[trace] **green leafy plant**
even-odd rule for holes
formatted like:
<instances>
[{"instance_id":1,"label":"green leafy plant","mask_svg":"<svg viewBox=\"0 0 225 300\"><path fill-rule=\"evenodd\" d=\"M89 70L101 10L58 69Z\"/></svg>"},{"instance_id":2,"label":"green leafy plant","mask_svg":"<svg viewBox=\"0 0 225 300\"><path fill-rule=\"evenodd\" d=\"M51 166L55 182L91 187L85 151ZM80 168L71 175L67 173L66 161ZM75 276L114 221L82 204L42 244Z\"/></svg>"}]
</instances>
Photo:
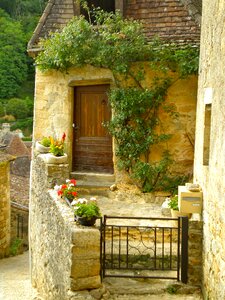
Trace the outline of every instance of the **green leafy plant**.
<instances>
[{"instance_id":1,"label":"green leafy plant","mask_svg":"<svg viewBox=\"0 0 225 300\"><path fill-rule=\"evenodd\" d=\"M23 240L19 238L15 238L12 242L12 243L9 250L10 254L10 255L14 256L19 254L21 250L21 245L22 247Z\"/></svg>"},{"instance_id":2,"label":"green leafy plant","mask_svg":"<svg viewBox=\"0 0 225 300\"><path fill-rule=\"evenodd\" d=\"M66 135L67 134L63 133L62 138L58 140L59 139L55 139L52 137L50 137L50 142L51 140L50 147L50 153L51 153L56 156L63 156L64 154L65 141Z\"/></svg>"},{"instance_id":3,"label":"green leafy plant","mask_svg":"<svg viewBox=\"0 0 225 300\"><path fill-rule=\"evenodd\" d=\"M98 206L95 198L90 198L90 200L88 200L84 198L85 199L78 199L77 201L73 201L72 203L74 210L75 215L80 217L84 217L88 219L90 219L93 217L100 217L101 215L100 209L99 206Z\"/></svg>"},{"instance_id":4,"label":"green leafy plant","mask_svg":"<svg viewBox=\"0 0 225 300\"><path fill-rule=\"evenodd\" d=\"M177 285L168 285L166 289L168 293L172 295L172 294L176 294L180 287Z\"/></svg>"},{"instance_id":5,"label":"green leafy plant","mask_svg":"<svg viewBox=\"0 0 225 300\"><path fill-rule=\"evenodd\" d=\"M176 196L171 197L169 202L168 205L171 209L179 211L178 210L178 195L174 195Z\"/></svg>"},{"instance_id":6,"label":"green leafy plant","mask_svg":"<svg viewBox=\"0 0 225 300\"><path fill-rule=\"evenodd\" d=\"M41 144L45 147L50 147L51 143L51 141L50 137L43 137L40 142L40 144Z\"/></svg>"}]
</instances>

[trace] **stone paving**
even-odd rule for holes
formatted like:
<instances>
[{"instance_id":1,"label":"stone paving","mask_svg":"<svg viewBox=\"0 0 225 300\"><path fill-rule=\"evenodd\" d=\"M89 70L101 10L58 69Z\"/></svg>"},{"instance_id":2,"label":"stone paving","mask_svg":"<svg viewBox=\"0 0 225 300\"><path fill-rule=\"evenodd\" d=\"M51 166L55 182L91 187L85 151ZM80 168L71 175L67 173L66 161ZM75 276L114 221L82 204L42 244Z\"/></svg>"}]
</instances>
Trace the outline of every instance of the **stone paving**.
<instances>
[{"instance_id":1,"label":"stone paving","mask_svg":"<svg viewBox=\"0 0 225 300\"><path fill-rule=\"evenodd\" d=\"M0 300L24 300L39 299L35 290L31 286L29 270L29 255L28 251L23 254L13 257L7 258L0 260Z\"/></svg>"}]
</instances>

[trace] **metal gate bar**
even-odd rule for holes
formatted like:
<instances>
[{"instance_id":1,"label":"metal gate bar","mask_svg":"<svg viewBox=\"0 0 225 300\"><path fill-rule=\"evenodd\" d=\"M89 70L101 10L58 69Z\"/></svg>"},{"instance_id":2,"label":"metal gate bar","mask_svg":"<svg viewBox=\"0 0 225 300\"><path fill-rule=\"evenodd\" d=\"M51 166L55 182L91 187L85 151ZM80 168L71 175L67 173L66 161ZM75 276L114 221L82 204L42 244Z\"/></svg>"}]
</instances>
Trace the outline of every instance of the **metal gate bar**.
<instances>
[{"instance_id":1,"label":"metal gate bar","mask_svg":"<svg viewBox=\"0 0 225 300\"><path fill-rule=\"evenodd\" d=\"M181 281L187 283L187 260L188 218L184 217L176 219L172 218L156 218L134 217L126 217L104 216L101 226L101 246L102 252L101 257L102 277L122 277L145 278L175 279L180 281L180 266L181 268ZM156 225L151 224L156 222Z\"/></svg>"}]
</instances>

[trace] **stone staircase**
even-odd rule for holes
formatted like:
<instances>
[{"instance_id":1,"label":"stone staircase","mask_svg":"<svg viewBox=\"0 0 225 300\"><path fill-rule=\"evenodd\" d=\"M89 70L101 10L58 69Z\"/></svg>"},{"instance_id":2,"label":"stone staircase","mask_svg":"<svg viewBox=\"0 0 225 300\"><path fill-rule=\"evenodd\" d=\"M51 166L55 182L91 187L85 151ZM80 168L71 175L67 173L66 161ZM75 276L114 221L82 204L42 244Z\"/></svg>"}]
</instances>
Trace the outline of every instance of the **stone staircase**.
<instances>
[{"instance_id":1,"label":"stone staircase","mask_svg":"<svg viewBox=\"0 0 225 300\"><path fill-rule=\"evenodd\" d=\"M98 195L107 196L109 191L109 189L115 182L115 178L114 174L99 173L75 172L71 172L70 177L76 179L78 191L80 195Z\"/></svg>"}]
</instances>

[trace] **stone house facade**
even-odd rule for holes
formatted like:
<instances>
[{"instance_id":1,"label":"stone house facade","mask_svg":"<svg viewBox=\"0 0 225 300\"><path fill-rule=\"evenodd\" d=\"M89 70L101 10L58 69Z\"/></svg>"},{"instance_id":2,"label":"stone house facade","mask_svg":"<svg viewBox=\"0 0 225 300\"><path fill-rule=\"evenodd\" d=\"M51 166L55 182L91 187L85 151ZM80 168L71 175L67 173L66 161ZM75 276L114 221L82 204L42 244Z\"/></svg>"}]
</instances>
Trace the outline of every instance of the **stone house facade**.
<instances>
[{"instance_id":1,"label":"stone house facade","mask_svg":"<svg viewBox=\"0 0 225 300\"><path fill-rule=\"evenodd\" d=\"M100 132L100 136L90 136L89 127L94 128L110 117L110 112L105 104L104 109L104 116L99 118L92 124L90 120L96 117L93 112L96 111L96 115L101 115L101 111L105 102L100 98L105 96L105 90L114 84L113 74L108 70L87 66L83 68L71 68L65 75L57 71L42 72L36 68L35 106L34 119L34 129L33 133L34 141L42 137L51 135L59 137L64 131L67 136L67 151L69 158L70 171L115 173L117 181L125 179L117 172L113 141L101 127L95 130ZM116 1L88 1L97 4L110 2L114 10L119 8L123 16L141 20L144 25L145 34L150 38L154 36L159 36L167 42L174 41L181 44L186 43L198 44L200 35L200 8L195 4L201 1L170 0L140 1ZM195 127L196 96L197 90L197 78L193 76L184 80L178 80L168 91L168 102L173 102L180 116L179 121L164 120L164 128L169 128L169 133L174 135L168 145L177 162L177 173L192 174L194 149L193 148ZM75 15L80 14L80 8L76 1L70 0L50 0L28 45L28 52L34 57L40 50L38 46L39 39L47 36L50 30L60 30ZM89 98L87 111L83 112L82 99L88 95L96 100L92 103ZM97 154L92 155L90 148L92 144L97 144ZM151 70L147 70L146 87L151 81ZM154 150L154 158L158 157L160 146ZM86 163L87 156L91 156L88 168ZM103 160L102 166L97 166L98 160ZM103 155L98 149L106 149ZM81 126L86 129L81 132ZM100 91L95 89L104 89Z\"/></svg>"},{"instance_id":2,"label":"stone house facade","mask_svg":"<svg viewBox=\"0 0 225 300\"><path fill-rule=\"evenodd\" d=\"M214 1L208 0L204 0L203 5L200 58L199 84L196 127L195 159L194 166L194 180L202 186L204 199L203 204L203 220L204 224L203 231L203 283L204 299L225 299L225 220L224 216L225 204L225 127L225 84L224 79L225 55L225 33L224 28L225 2L218 0Z\"/></svg>"},{"instance_id":3,"label":"stone house facade","mask_svg":"<svg viewBox=\"0 0 225 300\"><path fill-rule=\"evenodd\" d=\"M12 156L1 152L0 155L0 187L1 191L0 208L0 258L4 258L3 257L8 255L9 253L10 239L10 217L11 213L10 202L10 162L15 158Z\"/></svg>"}]
</instances>

